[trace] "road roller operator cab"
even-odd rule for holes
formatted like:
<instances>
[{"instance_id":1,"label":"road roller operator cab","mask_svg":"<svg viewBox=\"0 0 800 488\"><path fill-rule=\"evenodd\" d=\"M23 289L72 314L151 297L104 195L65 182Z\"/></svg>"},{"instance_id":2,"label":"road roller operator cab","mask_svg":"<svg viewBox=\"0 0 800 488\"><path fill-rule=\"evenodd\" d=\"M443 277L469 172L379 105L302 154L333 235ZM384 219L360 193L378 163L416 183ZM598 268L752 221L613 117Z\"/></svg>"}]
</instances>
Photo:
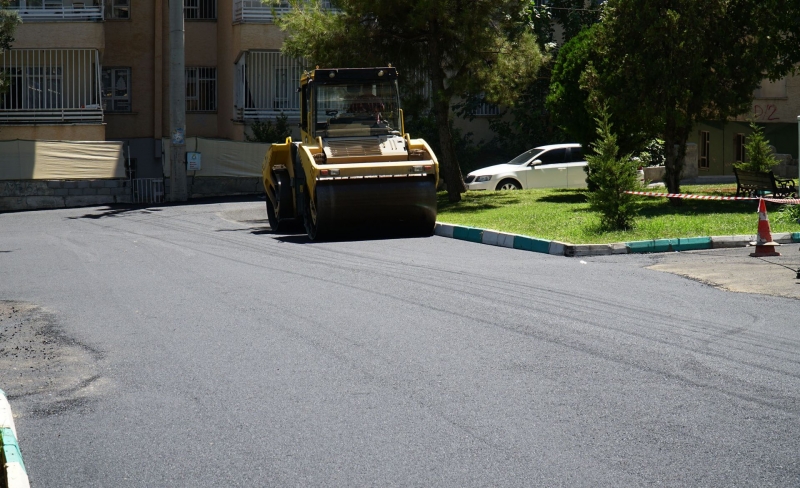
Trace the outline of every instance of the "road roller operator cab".
<instances>
[{"instance_id":1,"label":"road roller operator cab","mask_svg":"<svg viewBox=\"0 0 800 488\"><path fill-rule=\"evenodd\" d=\"M432 235L436 218L436 188L439 176L438 161L425 140L412 138L405 131L398 90L398 72L392 67L317 69L303 74L300 81L301 127L301 143L288 138L285 142L271 145L262 167L268 218L274 232L284 232L297 223L302 223L310 239L314 240L335 234L341 235L352 229L369 229L373 226L386 226L423 235Z\"/></svg>"}]
</instances>

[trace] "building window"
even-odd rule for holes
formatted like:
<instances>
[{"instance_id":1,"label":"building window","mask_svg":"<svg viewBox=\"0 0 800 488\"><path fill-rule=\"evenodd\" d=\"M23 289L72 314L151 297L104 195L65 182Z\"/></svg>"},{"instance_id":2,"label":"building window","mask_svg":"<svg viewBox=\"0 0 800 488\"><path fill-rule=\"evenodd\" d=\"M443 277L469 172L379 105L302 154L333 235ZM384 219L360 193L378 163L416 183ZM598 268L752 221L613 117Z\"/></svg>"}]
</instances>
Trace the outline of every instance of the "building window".
<instances>
[{"instance_id":1,"label":"building window","mask_svg":"<svg viewBox=\"0 0 800 488\"><path fill-rule=\"evenodd\" d=\"M708 169L710 157L709 158L710 150L710 133L707 131L700 131L699 156L699 168L704 169Z\"/></svg>"},{"instance_id":2,"label":"building window","mask_svg":"<svg viewBox=\"0 0 800 488\"><path fill-rule=\"evenodd\" d=\"M737 133L734 137L734 146L735 162L744 162L746 157L745 150L745 135L741 133Z\"/></svg>"},{"instance_id":3,"label":"building window","mask_svg":"<svg viewBox=\"0 0 800 488\"><path fill-rule=\"evenodd\" d=\"M6 77L6 81L8 88L0 96L0 109L7 110L19 109L24 108L24 89L22 69L18 67L7 67L0 70L1 74Z\"/></svg>"},{"instance_id":4,"label":"building window","mask_svg":"<svg viewBox=\"0 0 800 488\"><path fill-rule=\"evenodd\" d=\"M105 10L107 19L130 19L130 0L105 0L106 2Z\"/></svg>"},{"instance_id":5,"label":"building window","mask_svg":"<svg viewBox=\"0 0 800 488\"><path fill-rule=\"evenodd\" d=\"M204 67L192 67L186 69L185 73L186 81L186 110L190 112L211 112L217 110L217 97L216 68Z\"/></svg>"},{"instance_id":6,"label":"building window","mask_svg":"<svg viewBox=\"0 0 800 488\"><path fill-rule=\"evenodd\" d=\"M201 19L203 20L216 19L216 0L184 0L184 19Z\"/></svg>"},{"instance_id":7,"label":"building window","mask_svg":"<svg viewBox=\"0 0 800 488\"><path fill-rule=\"evenodd\" d=\"M28 104L28 108L39 109L61 108L62 86L62 75L60 67L30 67L26 69Z\"/></svg>"},{"instance_id":8,"label":"building window","mask_svg":"<svg viewBox=\"0 0 800 488\"><path fill-rule=\"evenodd\" d=\"M131 112L131 99L130 92L131 72L130 68L104 68L102 75L102 83L103 89L102 94L103 106L103 110L107 112Z\"/></svg>"}]
</instances>

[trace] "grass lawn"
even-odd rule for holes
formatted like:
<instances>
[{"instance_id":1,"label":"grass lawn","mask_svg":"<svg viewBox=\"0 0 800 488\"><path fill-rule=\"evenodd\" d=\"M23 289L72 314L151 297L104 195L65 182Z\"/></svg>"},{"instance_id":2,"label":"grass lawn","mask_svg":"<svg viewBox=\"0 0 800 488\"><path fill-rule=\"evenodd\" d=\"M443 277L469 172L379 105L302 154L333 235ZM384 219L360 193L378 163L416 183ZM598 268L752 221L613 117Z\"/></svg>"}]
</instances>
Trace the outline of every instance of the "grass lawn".
<instances>
[{"instance_id":1,"label":"grass lawn","mask_svg":"<svg viewBox=\"0 0 800 488\"><path fill-rule=\"evenodd\" d=\"M684 200L681 206L672 206L666 198L641 197L641 207L633 230L609 232L599 229L599 215L589 209L585 190L553 189L501 192L467 192L460 203L448 203L446 192L439 193L437 221L500 231L577 244L620 242L664 238L755 234L757 229L757 201L720 201ZM689 185L680 187L683 193L728 196L735 196L736 185L732 183L717 185ZM767 207L772 232L800 232L800 224L778 217L781 205L768 203ZM664 188L651 190L657 192L666 192Z\"/></svg>"}]
</instances>

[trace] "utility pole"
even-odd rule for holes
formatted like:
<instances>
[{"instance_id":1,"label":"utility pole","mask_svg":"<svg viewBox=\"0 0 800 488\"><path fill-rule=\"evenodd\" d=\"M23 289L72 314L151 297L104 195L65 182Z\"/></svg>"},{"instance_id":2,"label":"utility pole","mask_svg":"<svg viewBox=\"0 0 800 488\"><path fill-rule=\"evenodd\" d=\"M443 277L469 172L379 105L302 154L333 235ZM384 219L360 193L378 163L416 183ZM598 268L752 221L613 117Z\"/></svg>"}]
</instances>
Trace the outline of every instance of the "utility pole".
<instances>
[{"instance_id":1,"label":"utility pole","mask_svg":"<svg viewBox=\"0 0 800 488\"><path fill-rule=\"evenodd\" d=\"M184 14L183 9L183 0L169 0L169 60L169 99L171 146L170 155L170 201L177 202L183 202L188 200L186 177L185 112L186 107L185 94Z\"/></svg>"}]
</instances>

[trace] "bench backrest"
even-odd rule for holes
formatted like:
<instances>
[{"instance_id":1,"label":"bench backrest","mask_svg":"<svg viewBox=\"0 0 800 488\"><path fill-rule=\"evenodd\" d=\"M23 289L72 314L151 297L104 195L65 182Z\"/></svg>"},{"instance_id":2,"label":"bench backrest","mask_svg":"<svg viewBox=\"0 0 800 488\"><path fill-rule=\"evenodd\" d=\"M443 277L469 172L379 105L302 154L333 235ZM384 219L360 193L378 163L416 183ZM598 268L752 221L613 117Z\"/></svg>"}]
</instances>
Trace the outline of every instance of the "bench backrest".
<instances>
[{"instance_id":1,"label":"bench backrest","mask_svg":"<svg viewBox=\"0 0 800 488\"><path fill-rule=\"evenodd\" d=\"M774 187L774 175L772 171L766 172L760 172L734 169L737 180L737 183L741 186L756 186L770 189Z\"/></svg>"}]
</instances>

